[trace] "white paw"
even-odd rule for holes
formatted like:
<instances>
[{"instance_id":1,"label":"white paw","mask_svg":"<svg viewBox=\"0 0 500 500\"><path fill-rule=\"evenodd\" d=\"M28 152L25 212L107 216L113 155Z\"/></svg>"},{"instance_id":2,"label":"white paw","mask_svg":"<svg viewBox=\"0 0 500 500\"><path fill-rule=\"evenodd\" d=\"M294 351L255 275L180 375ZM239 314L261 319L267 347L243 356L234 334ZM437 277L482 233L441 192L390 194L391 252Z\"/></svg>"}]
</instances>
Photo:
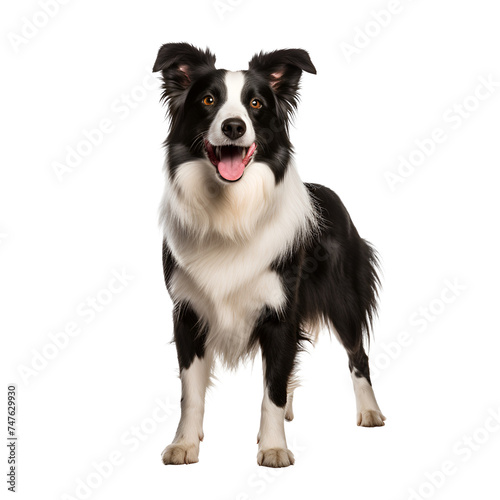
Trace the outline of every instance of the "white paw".
<instances>
[{"instance_id":1,"label":"white paw","mask_svg":"<svg viewBox=\"0 0 500 500\"><path fill-rule=\"evenodd\" d=\"M257 457L257 461L259 465L264 466L276 468L282 467L286 467L294 464L295 460L292 452L285 448L272 448L268 449L259 451Z\"/></svg>"},{"instance_id":2,"label":"white paw","mask_svg":"<svg viewBox=\"0 0 500 500\"><path fill-rule=\"evenodd\" d=\"M387 418L378 410L363 410L358 413L357 418L357 425L365 427L376 427L385 425L384 421Z\"/></svg>"},{"instance_id":3,"label":"white paw","mask_svg":"<svg viewBox=\"0 0 500 500\"><path fill-rule=\"evenodd\" d=\"M165 449L162 453L162 459L164 464L167 465L171 464L176 465L195 463L198 462L198 456L199 446L198 444L182 443L173 443L165 448Z\"/></svg>"}]
</instances>

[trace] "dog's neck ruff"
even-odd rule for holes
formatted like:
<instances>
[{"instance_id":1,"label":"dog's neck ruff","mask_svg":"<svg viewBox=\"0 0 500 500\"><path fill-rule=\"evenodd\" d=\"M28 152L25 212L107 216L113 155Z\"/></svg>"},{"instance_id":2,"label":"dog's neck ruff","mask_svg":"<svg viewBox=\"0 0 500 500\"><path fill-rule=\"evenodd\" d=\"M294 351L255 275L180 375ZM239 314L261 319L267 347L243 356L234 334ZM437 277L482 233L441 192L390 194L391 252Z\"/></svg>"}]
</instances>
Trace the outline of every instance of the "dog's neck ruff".
<instances>
[{"instance_id":1,"label":"dog's neck ruff","mask_svg":"<svg viewBox=\"0 0 500 500\"><path fill-rule=\"evenodd\" d=\"M280 254L285 254L294 244L308 237L317 225L317 219L312 201L293 164L289 164L285 178L276 185L274 175L268 166L261 162L252 162L240 180L235 183L225 184L214 176L213 168L207 160L194 160L178 166L173 178L166 172L166 186L160 209L160 222L167 240L176 254L176 242L205 245L213 243L244 244L269 228L274 231L274 239L280 247Z\"/></svg>"}]
</instances>

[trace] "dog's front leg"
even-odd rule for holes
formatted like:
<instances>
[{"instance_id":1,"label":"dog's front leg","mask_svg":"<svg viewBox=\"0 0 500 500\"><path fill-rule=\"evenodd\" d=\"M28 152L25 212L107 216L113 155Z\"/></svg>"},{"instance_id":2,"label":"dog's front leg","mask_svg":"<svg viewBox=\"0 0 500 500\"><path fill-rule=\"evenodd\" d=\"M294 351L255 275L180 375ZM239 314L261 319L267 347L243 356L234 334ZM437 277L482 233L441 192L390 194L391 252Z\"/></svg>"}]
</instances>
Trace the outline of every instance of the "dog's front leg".
<instances>
[{"instance_id":1,"label":"dog's front leg","mask_svg":"<svg viewBox=\"0 0 500 500\"><path fill-rule=\"evenodd\" d=\"M174 331L175 340L178 354L182 387L181 408L181 417L175 437L171 445L167 446L162 454L163 462L167 464L186 464L198 462L199 446L200 442L203 438L203 421L206 389L209 384L212 365L212 358L205 351L204 345L205 341L205 335L199 328L198 318L189 306L181 307L175 320Z\"/></svg>"},{"instance_id":2,"label":"dog's front leg","mask_svg":"<svg viewBox=\"0 0 500 500\"><path fill-rule=\"evenodd\" d=\"M271 467L285 467L294 464L294 457L292 453L287 447L284 425L288 382L293 370L295 357L297 352L297 331L292 325L279 319L276 313L268 312L256 331L262 351L264 374L264 395L262 403L260 427L258 437L259 449L257 459L259 465Z\"/></svg>"}]
</instances>

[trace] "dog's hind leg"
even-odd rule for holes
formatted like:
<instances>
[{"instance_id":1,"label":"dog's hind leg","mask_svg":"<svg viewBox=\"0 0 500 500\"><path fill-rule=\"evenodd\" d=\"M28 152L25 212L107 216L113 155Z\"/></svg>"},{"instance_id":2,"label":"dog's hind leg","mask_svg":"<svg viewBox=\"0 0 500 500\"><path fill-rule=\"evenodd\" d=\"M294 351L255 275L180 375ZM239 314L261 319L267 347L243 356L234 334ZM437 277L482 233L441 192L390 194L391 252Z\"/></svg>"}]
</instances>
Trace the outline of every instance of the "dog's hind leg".
<instances>
[{"instance_id":1,"label":"dog's hind leg","mask_svg":"<svg viewBox=\"0 0 500 500\"><path fill-rule=\"evenodd\" d=\"M285 420L290 421L294 420L293 406L293 402L294 392L292 391L287 394L287 400L285 408Z\"/></svg>"},{"instance_id":2,"label":"dog's hind leg","mask_svg":"<svg viewBox=\"0 0 500 500\"><path fill-rule=\"evenodd\" d=\"M294 392L296 388L300 385L299 383L298 376L293 371L288 382L287 391L287 399L285 409L285 421L292 421L294 418L293 406Z\"/></svg>"},{"instance_id":3,"label":"dog's hind leg","mask_svg":"<svg viewBox=\"0 0 500 500\"><path fill-rule=\"evenodd\" d=\"M356 401L357 413L357 425L365 427L372 427L383 426L385 418L380 409L376 400L371 383L368 357L364 349L363 342L363 332L364 326L360 316L357 312L356 308L338 307L336 310L336 314L331 316L332 323L334 324L337 335L347 352L349 360L349 368L353 382Z\"/></svg>"},{"instance_id":4,"label":"dog's hind leg","mask_svg":"<svg viewBox=\"0 0 500 500\"><path fill-rule=\"evenodd\" d=\"M385 418L380 409L376 400L374 392L371 383L368 364L368 358L362 346L354 353L349 353L349 368L351 372L356 400L357 418L357 426L372 427L383 426Z\"/></svg>"},{"instance_id":5,"label":"dog's hind leg","mask_svg":"<svg viewBox=\"0 0 500 500\"><path fill-rule=\"evenodd\" d=\"M349 358L349 365L355 393L357 409L357 425L365 427L372 427L383 426L385 418L380 409L375 397L371 382L369 368L369 360L364 348L364 339L368 337L368 333L376 308L376 287L378 280L374 265L375 256L372 249L362 240L358 240L357 259L352 260L350 272L341 272L337 270L332 280L339 292L333 295L334 299L326 310L326 316L335 329L339 339L346 350Z\"/></svg>"}]
</instances>

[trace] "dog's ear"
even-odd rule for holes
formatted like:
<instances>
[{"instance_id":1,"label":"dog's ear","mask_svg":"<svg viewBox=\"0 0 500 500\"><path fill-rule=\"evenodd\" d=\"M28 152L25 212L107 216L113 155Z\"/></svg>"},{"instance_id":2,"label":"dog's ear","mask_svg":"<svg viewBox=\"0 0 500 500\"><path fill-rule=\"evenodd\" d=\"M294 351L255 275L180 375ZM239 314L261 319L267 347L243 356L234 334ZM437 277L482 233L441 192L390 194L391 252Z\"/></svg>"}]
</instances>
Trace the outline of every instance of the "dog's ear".
<instances>
[{"instance_id":1,"label":"dog's ear","mask_svg":"<svg viewBox=\"0 0 500 500\"><path fill-rule=\"evenodd\" d=\"M289 112L296 107L298 94L299 84L302 72L305 71L309 73L316 74L316 70L307 51L300 49L284 49L266 53L256 54L249 63L249 69L263 74L267 79L271 87L276 95Z\"/></svg>"},{"instance_id":2,"label":"dog's ear","mask_svg":"<svg viewBox=\"0 0 500 500\"><path fill-rule=\"evenodd\" d=\"M153 72L162 71L164 93L163 94L163 99L172 100L181 95L187 90L197 75L211 69L215 69L215 56L207 49L203 51L187 43L170 43L162 45L159 50L156 61L153 68Z\"/></svg>"}]
</instances>

